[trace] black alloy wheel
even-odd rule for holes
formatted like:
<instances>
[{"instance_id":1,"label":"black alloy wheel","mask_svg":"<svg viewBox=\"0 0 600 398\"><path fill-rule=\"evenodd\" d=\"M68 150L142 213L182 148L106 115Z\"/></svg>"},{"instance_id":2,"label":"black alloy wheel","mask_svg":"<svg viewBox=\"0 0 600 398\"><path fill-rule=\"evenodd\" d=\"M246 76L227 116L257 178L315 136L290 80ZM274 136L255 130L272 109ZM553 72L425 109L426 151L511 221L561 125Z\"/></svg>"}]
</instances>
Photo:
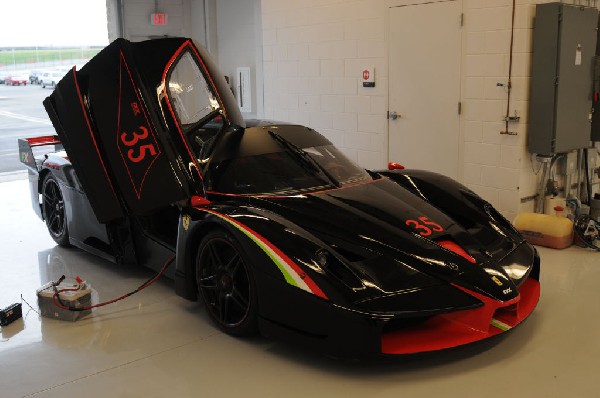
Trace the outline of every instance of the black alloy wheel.
<instances>
[{"instance_id":1,"label":"black alloy wheel","mask_svg":"<svg viewBox=\"0 0 600 398\"><path fill-rule=\"evenodd\" d=\"M203 238L196 259L196 279L200 296L202 296L210 316L217 325L226 333L238 336L246 336L256 334L257 330L257 297L255 285L251 275L249 263L238 244L231 235L224 231L213 231Z\"/></svg>"},{"instance_id":2,"label":"black alloy wheel","mask_svg":"<svg viewBox=\"0 0 600 398\"><path fill-rule=\"evenodd\" d=\"M56 243L61 246L69 246L69 239L66 216L64 201L62 193L58 182L52 174L48 174L43 183L42 190L42 211L47 228L51 236Z\"/></svg>"}]
</instances>

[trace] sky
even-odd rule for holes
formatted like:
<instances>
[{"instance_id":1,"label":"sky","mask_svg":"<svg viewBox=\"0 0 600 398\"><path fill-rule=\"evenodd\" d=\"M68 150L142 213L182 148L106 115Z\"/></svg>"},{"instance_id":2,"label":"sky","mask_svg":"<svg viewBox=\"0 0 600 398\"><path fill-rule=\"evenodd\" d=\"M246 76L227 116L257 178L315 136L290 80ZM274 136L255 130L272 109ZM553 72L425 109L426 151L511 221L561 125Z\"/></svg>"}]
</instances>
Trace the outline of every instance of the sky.
<instances>
[{"instance_id":1,"label":"sky","mask_svg":"<svg viewBox=\"0 0 600 398\"><path fill-rule=\"evenodd\" d=\"M77 46L104 45L108 44L106 9L106 0L0 0L2 19L0 23L0 47L45 46Z\"/></svg>"}]
</instances>

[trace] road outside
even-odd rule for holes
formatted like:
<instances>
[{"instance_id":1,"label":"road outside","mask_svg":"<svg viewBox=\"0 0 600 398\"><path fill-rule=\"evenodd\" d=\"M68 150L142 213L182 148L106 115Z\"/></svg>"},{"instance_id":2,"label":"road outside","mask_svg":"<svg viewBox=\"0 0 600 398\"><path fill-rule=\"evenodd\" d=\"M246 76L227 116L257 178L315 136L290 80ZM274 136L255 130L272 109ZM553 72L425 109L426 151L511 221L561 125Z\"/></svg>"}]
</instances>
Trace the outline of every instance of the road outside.
<instances>
[{"instance_id":1,"label":"road outside","mask_svg":"<svg viewBox=\"0 0 600 398\"><path fill-rule=\"evenodd\" d=\"M21 138L56 134L41 102L53 91L49 88L43 89L40 85L12 86L0 85L0 178L5 175L25 170L25 166L19 162L17 139ZM27 178L25 173L22 178Z\"/></svg>"}]
</instances>

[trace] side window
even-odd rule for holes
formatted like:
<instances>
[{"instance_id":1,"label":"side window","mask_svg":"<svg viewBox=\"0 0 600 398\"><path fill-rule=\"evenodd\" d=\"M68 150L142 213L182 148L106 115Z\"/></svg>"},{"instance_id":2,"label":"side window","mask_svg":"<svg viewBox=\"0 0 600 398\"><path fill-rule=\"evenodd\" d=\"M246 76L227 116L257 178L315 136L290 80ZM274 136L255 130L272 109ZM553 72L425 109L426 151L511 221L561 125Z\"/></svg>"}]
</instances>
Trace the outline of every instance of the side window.
<instances>
[{"instance_id":1,"label":"side window","mask_svg":"<svg viewBox=\"0 0 600 398\"><path fill-rule=\"evenodd\" d=\"M180 124L184 127L198 122L211 113L219 108L219 104L216 98L211 91L198 65L192 56L190 52L186 52L177 62L171 72L168 84L168 89L169 97Z\"/></svg>"},{"instance_id":2,"label":"side window","mask_svg":"<svg viewBox=\"0 0 600 398\"><path fill-rule=\"evenodd\" d=\"M207 162L213 148L217 135L223 130L224 124L223 119L221 115L218 115L213 118L201 126L193 129L187 135L190 142L200 164L204 164Z\"/></svg>"}]
</instances>

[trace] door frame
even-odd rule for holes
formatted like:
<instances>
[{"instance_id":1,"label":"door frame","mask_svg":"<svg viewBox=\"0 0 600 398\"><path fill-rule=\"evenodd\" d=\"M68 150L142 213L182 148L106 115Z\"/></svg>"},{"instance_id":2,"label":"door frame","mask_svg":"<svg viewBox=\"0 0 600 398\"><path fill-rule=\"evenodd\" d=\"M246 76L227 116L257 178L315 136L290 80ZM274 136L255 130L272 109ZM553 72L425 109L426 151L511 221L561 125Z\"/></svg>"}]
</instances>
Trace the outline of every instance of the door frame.
<instances>
[{"instance_id":1,"label":"door frame","mask_svg":"<svg viewBox=\"0 0 600 398\"><path fill-rule=\"evenodd\" d=\"M431 3L442 3L451 1L458 2L464 16L465 11L464 0L385 0L385 31L386 53L388 74L392 73L390 52L391 46L391 38L389 37L390 27L390 10L393 8ZM464 183L464 149L465 145L464 138L464 122L463 118L464 108L459 116L458 137L458 161L457 180ZM464 90L464 77L463 77L465 61L465 54L464 52L466 36L464 28L461 32L460 50L459 95L459 100L464 106L464 100L463 96ZM386 155L389 162L394 160L389 158L390 150L390 119L387 117L387 148ZM388 77L387 88L387 111L392 111L389 109L391 88L390 85L391 79Z\"/></svg>"}]
</instances>

